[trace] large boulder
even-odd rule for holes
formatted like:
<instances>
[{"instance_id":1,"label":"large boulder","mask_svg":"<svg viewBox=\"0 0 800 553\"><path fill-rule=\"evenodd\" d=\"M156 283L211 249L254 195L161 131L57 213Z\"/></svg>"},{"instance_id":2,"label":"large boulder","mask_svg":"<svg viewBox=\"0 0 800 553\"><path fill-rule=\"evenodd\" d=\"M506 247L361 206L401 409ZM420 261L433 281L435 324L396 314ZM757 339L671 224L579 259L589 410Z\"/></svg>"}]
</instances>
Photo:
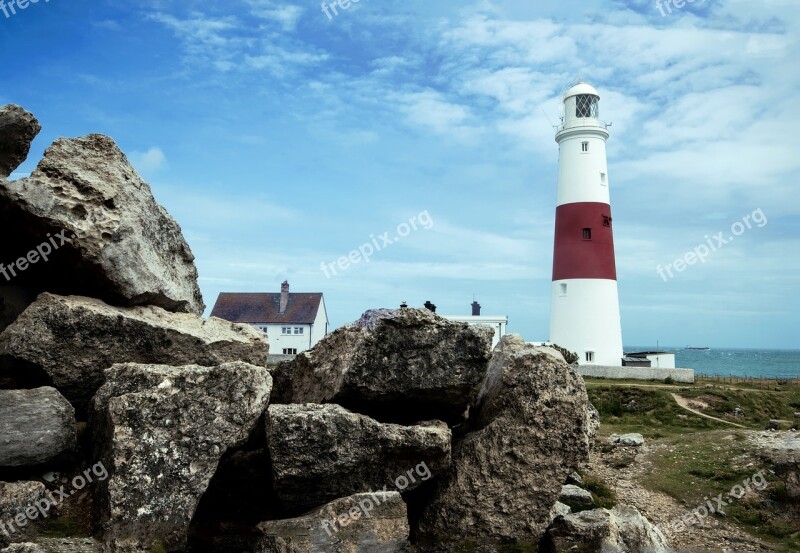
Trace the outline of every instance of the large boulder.
<instances>
[{"instance_id":1,"label":"large boulder","mask_svg":"<svg viewBox=\"0 0 800 553\"><path fill-rule=\"evenodd\" d=\"M134 550L138 547L181 551L185 546L188 528L200 498L206 490L223 454L229 449L245 443L261 417L268 403L272 382L266 368L240 363L228 363L216 367L119 364L106 371L106 381L93 400L92 425L98 454L111 476L98 485L98 500L107 543L118 550Z\"/></svg>"},{"instance_id":2,"label":"large boulder","mask_svg":"<svg viewBox=\"0 0 800 553\"><path fill-rule=\"evenodd\" d=\"M292 361L281 364L273 374L276 381L275 403L334 403L384 421L406 423L438 418L450 422L459 421L468 407L473 403L485 375L491 352L492 330L449 321L426 309L369 310L356 322L337 330L322 340L311 350L300 354Z\"/></svg>"},{"instance_id":3,"label":"large boulder","mask_svg":"<svg viewBox=\"0 0 800 553\"><path fill-rule=\"evenodd\" d=\"M37 510L37 504L45 498L47 493L46 487L40 482L23 481L21 482L0 482L0 547L7 545L11 542L18 542L23 541L31 536L31 526L35 520L40 518L40 513L49 511L49 507L45 508L41 503L43 511Z\"/></svg>"},{"instance_id":4,"label":"large boulder","mask_svg":"<svg viewBox=\"0 0 800 553\"><path fill-rule=\"evenodd\" d=\"M255 548L255 553L309 553L313 552L350 553L364 552L397 553L409 551L409 529L406 506L398 492L376 492L359 494L336 500L298 518L265 522L257 527L262 536Z\"/></svg>"},{"instance_id":5,"label":"large boulder","mask_svg":"<svg viewBox=\"0 0 800 553\"><path fill-rule=\"evenodd\" d=\"M508 335L496 346L475 412L474 429L454 445L452 467L440 482L431 500L421 513L418 536L426 542L452 542L456 540L473 540L489 544L508 541L536 543L549 523L551 508L557 501L566 477L588 458L589 448L588 398L583 380L560 356L527 344L518 335Z\"/></svg>"},{"instance_id":6,"label":"large boulder","mask_svg":"<svg viewBox=\"0 0 800 553\"><path fill-rule=\"evenodd\" d=\"M413 426L380 423L366 416L353 413L337 405L271 405L268 411L267 432L275 489L278 497L289 511L299 511L321 505L336 498L383 488L402 491L411 490L443 471L449 466L451 449L451 432L444 423L431 422Z\"/></svg>"},{"instance_id":7,"label":"large boulder","mask_svg":"<svg viewBox=\"0 0 800 553\"><path fill-rule=\"evenodd\" d=\"M154 199L149 185L142 180L110 137L93 134L80 138L56 140L46 151L43 159L29 177L10 182L0 180L0 232L15 239L0 241L0 254L7 277L2 281L25 289L28 297L47 291L65 295L73 294L98 297L116 305L157 305L169 311L203 313L204 305L198 285L194 257L175 220ZM0 299L6 296L5 288L0 288Z\"/></svg>"},{"instance_id":8,"label":"large boulder","mask_svg":"<svg viewBox=\"0 0 800 553\"><path fill-rule=\"evenodd\" d=\"M34 115L17 105L5 105L0 108L0 179L7 177L26 159L32 142L41 129L41 126Z\"/></svg>"},{"instance_id":9,"label":"large boulder","mask_svg":"<svg viewBox=\"0 0 800 553\"><path fill-rule=\"evenodd\" d=\"M41 465L57 459L73 451L76 445L76 424L74 407L55 389L47 386L35 389L25 390L0 390L0 468Z\"/></svg>"},{"instance_id":10,"label":"large boulder","mask_svg":"<svg viewBox=\"0 0 800 553\"><path fill-rule=\"evenodd\" d=\"M103 381L105 369L122 362L165 364L176 366L192 364L215 366L226 362L241 361L265 367L269 344L264 334L248 325L238 325L216 318L205 319L190 313L172 313L157 307L112 307L99 300L75 296L63 297L44 292L19 318L0 335L0 352L15 361L22 361L44 370L57 388L82 412Z\"/></svg>"},{"instance_id":11,"label":"large boulder","mask_svg":"<svg viewBox=\"0 0 800 553\"><path fill-rule=\"evenodd\" d=\"M568 506L572 509L578 510L590 508L594 507L594 499L592 495L589 491L572 484L563 485L559 498L559 502Z\"/></svg>"},{"instance_id":12,"label":"large boulder","mask_svg":"<svg viewBox=\"0 0 800 553\"><path fill-rule=\"evenodd\" d=\"M575 551L590 553L665 553L671 550L661 531L644 517L634 506L618 505L611 510L597 509L557 517L549 528L540 548L541 553L563 553Z\"/></svg>"}]
</instances>

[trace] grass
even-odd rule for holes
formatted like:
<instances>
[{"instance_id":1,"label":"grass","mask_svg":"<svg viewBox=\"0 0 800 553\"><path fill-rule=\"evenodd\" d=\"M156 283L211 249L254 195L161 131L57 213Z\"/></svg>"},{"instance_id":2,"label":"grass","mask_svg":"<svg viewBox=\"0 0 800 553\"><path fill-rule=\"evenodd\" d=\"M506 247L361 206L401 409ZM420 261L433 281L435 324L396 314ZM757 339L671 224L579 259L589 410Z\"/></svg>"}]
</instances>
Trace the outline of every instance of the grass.
<instances>
[{"instance_id":1,"label":"grass","mask_svg":"<svg viewBox=\"0 0 800 553\"><path fill-rule=\"evenodd\" d=\"M601 414L601 434L637 432L668 446L661 454L651 456L652 470L640 476L639 481L643 487L666 494L685 504L687 513L723 492L726 497L732 488L760 470L769 468L754 458L744 430L689 413L676 404L670 392L709 404L704 413L756 429L763 429L769 419L797 420L792 415L800 410L800 386L795 382L767 389L736 383L732 389L724 385L684 385L660 388L643 386L641 382L624 387L597 380L586 380L589 398ZM769 486L758 495L747 495L741 499L725 498L731 502L725 509L727 521L745 531L775 545L779 551L800 551L800 503L790 500L782 482L774 476L768 478ZM744 416L735 418L730 414L737 407L743 410ZM589 489L600 501L603 490ZM614 497L606 497L603 501L614 502Z\"/></svg>"},{"instance_id":2,"label":"grass","mask_svg":"<svg viewBox=\"0 0 800 553\"><path fill-rule=\"evenodd\" d=\"M616 493L603 480L582 472L581 475L583 482L581 487L591 492L594 499L596 508L612 509L617 503Z\"/></svg>"}]
</instances>

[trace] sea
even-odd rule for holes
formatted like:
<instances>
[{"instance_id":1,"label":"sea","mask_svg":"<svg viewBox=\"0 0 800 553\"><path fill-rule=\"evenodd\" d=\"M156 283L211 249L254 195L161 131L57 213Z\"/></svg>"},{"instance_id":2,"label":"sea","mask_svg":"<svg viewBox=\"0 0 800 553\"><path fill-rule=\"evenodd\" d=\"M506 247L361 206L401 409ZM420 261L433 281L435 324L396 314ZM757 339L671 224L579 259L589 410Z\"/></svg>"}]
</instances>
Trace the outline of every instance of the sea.
<instances>
[{"instance_id":1,"label":"sea","mask_svg":"<svg viewBox=\"0 0 800 553\"><path fill-rule=\"evenodd\" d=\"M747 349L711 348L707 350L690 350L683 347L670 347L658 346L658 351L672 352L676 353L676 367L694 369L696 374L757 378L800 378L800 350ZM625 352L646 351L655 351L656 347L650 346L625 346Z\"/></svg>"}]
</instances>

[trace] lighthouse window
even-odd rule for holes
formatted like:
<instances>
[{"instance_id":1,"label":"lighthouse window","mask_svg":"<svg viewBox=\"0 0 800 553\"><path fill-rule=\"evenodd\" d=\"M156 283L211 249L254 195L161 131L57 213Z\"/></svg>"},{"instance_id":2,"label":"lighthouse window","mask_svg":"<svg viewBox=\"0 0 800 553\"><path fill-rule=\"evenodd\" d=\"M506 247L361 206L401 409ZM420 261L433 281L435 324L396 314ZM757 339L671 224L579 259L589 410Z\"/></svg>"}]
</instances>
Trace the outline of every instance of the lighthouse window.
<instances>
[{"instance_id":1,"label":"lighthouse window","mask_svg":"<svg viewBox=\"0 0 800 553\"><path fill-rule=\"evenodd\" d=\"M585 358L587 362L594 362L594 353L596 352L590 351L586 351L585 354Z\"/></svg>"},{"instance_id":2,"label":"lighthouse window","mask_svg":"<svg viewBox=\"0 0 800 553\"><path fill-rule=\"evenodd\" d=\"M576 98L576 117L583 118L591 117L596 118L599 116L598 109L598 97L593 95L578 95Z\"/></svg>"},{"instance_id":3,"label":"lighthouse window","mask_svg":"<svg viewBox=\"0 0 800 553\"><path fill-rule=\"evenodd\" d=\"M584 228L583 231L583 239L586 240L591 240L592 236L592 233L591 228Z\"/></svg>"},{"instance_id":4,"label":"lighthouse window","mask_svg":"<svg viewBox=\"0 0 800 553\"><path fill-rule=\"evenodd\" d=\"M581 145L581 151L584 152L588 152L589 150L589 143L587 142L582 142Z\"/></svg>"},{"instance_id":5,"label":"lighthouse window","mask_svg":"<svg viewBox=\"0 0 800 553\"><path fill-rule=\"evenodd\" d=\"M562 296L566 296L567 294L567 284L565 283L560 283L559 290L559 295Z\"/></svg>"},{"instance_id":6,"label":"lighthouse window","mask_svg":"<svg viewBox=\"0 0 800 553\"><path fill-rule=\"evenodd\" d=\"M607 185L607 177L606 173L601 173L600 175L601 185Z\"/></svg>"}]
</instances>

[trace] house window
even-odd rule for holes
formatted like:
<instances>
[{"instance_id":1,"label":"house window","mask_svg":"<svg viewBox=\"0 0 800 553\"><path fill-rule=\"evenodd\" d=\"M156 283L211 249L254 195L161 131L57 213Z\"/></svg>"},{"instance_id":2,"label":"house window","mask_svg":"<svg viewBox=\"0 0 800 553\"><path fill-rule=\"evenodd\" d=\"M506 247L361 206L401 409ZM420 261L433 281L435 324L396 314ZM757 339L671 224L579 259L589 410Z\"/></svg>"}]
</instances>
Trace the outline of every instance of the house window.
<instances>
[{"instance_id":1,"label":"house window","mask_svg":"<svg viewBox=\"0 0 800 553\"><path fill-rule=\"evenodd\" d=\"M304 328L300 327L295 327L294 330L294 334L297 335L303 335L304 333Z\"/></svg>"},{"instance_id":2,"label":"house window","mask_svg":"<svg viewBox=\"0 0 800 553\"><path fill-rule=\"evenodd\" d=\"M589 142L585 141L581 143L581 150L583 153L587 153L589 150Z\"/></svg>"},{"instance_id":3,"label":"house window","mask_svg":"<svg viewBox=\"0 0 800 553\"><path fill-rule=\"evenodd\" d=\"M595 352L591 351L586 351L585 354L585 360L588 362L594 362L595 354Z\"/></svg>"},{"instance_id":4,"label":"house window","mask_svg":"<svg viewBox=\"0 0 800 553\"><path fill-rule=\"evenodd\" d=\"M292 328L290 327L282 327L282 335L291 335L292 333Z\"/></svg>"},{"instance_id":5,"label":"house window","mask_svg":"<svg viewBox=\"0 0 800 553\"><path fill-rule=\"evenodd\" d=\"M268 326L261 326L260 329L264 334L268 334Z\"/></svg>"},{"instance_id":6,"label":"house window","mask_svg":"<svg viewBox=\"0 0 800 553\"><path fill-rule=\"evenodd\" d=\"M592 238L592 233L591 228L584 228L583 231L583 240L591 240Z\"/></svg>"},{"instance_id":7,"label":"house window","mask_svg":"<svg viewBox=\"0 0 800 553\"><path fill-rule=\"evenodd\" d=\"M567 284L565 283L560 283L559 288L559 295L562 296L566 296L567 294Z\"/></svg>"},{"instance_id":8,"label":"house window","mask_svg":"<svg viewBox=\"0 0 800 553\"><path fill-rule=\"evenodd\" d=\"M295 348L283 348L283 354L286 355L297 355L297 349Z\"/></svg>"},{"instance_id":9,"label":"house window","mask_svg":"<svg viewBox=\"0 0 800 553\"><path fill-rule=\"evenodd\" d=\"M607 184L607 177L606 173L601 173L600 175L600 179L601 185L606 186Z\"/></svg>"}]
</instances>

